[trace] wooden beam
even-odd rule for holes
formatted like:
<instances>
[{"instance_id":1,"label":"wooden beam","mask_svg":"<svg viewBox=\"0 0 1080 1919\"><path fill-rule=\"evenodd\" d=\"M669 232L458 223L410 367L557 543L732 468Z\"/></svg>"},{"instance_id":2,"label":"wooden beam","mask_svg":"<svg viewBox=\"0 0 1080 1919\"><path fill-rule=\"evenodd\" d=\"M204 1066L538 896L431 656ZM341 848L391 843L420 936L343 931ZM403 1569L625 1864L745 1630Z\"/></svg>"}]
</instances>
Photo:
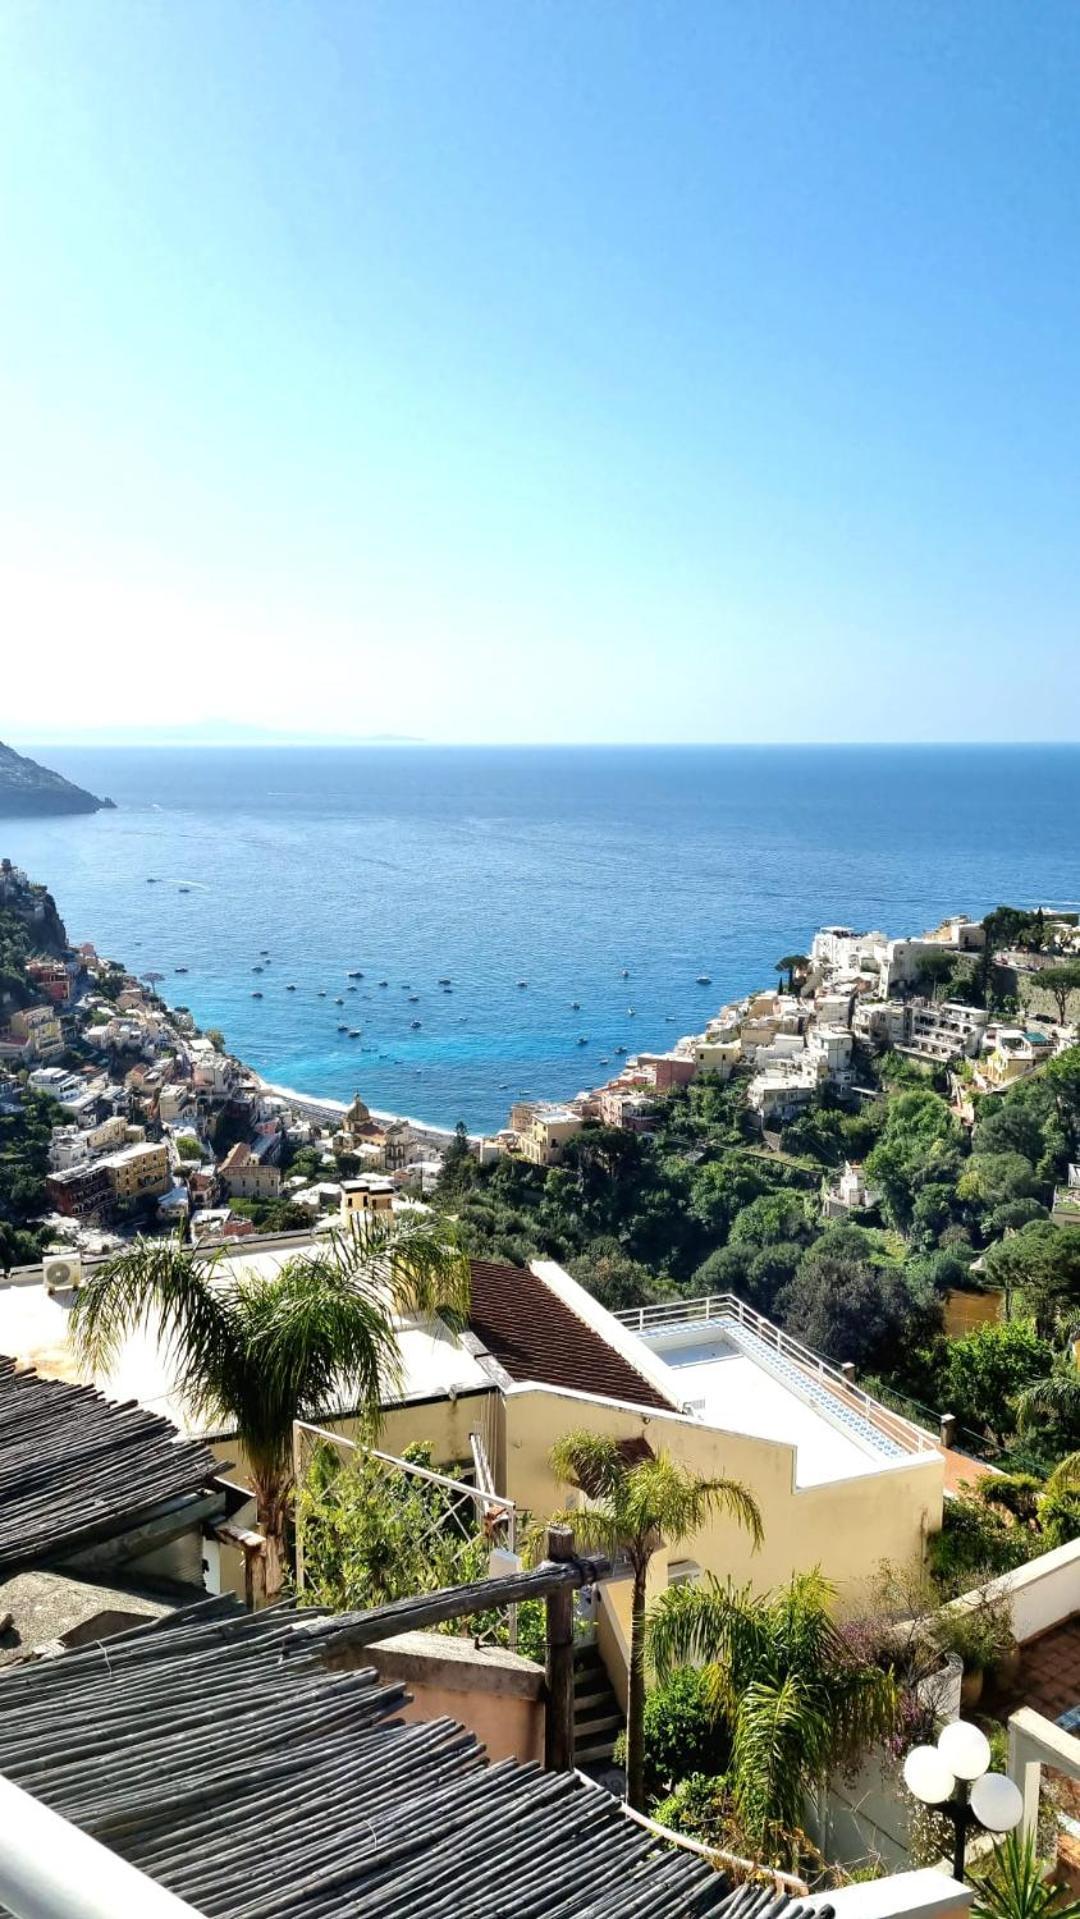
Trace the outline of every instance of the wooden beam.
<instances>
[{"instance_id":1,"label":"wooden beam","mask_svg":"<svg viewBox=\"0 0 1080 1919\"><path fill-rule=\"evenodd\" d=\"M621 1566L614 1566L606 1557L574 1557L418 1596L410 1596L364 1612L326 1617L294 1625L286 1652L327 1651L345 1646L363 1646L405 1631L422 1630L449 1619L468 1617L475 1613L548 1597L550 1593L564 1590L571 1593L580 1587L628 1576Z\"/></svg>"},{"instance_id":2,"label":"wooden beam","mask_svg":"<svg viewBox=\"0 0 1080 1919\"><path fill-rule=\"evenodd\" d=\"M546 1598L546 1655L547 1707L545 1727L545 1766L547 1770L565 1772L574 1770L574 1685L573 1630L574 1588L564 1583L549 1591ZM574 1537L569 1527L549 1526L546 1535L547 1560L555 1565L573 1564Z\"/></svg>"}]
</instances>

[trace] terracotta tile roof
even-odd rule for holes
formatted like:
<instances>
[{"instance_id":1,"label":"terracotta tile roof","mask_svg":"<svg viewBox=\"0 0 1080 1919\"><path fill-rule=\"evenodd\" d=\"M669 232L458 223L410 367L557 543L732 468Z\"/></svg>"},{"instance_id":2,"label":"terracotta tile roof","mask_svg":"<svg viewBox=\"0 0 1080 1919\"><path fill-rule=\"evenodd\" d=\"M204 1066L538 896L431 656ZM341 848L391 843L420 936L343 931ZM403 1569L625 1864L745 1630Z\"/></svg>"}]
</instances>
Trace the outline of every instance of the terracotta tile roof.
<instances>
[{"instance_id":1,"label":"terracotta tile roof","mask_svg":"<svg viewBox=\"0 0 1080 1919\"><path fill-rule=\"evenodd\" d=\"M470 1260L472 1291L469 1321L472 1331L515 1382L531 1381L619 1400L638 1406L670 1411L678 1409L530 1270L500 1263Z\"/></svg>"}]
</instances>

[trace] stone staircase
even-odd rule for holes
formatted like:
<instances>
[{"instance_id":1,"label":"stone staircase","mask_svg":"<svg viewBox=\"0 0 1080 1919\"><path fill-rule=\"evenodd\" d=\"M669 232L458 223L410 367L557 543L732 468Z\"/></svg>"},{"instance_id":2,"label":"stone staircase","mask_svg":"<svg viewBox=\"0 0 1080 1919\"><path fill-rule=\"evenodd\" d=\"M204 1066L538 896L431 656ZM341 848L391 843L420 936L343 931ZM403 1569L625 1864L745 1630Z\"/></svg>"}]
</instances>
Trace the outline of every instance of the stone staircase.
<instances>
[{"instance_id":1,"label":"stone staircase","mask_svg":"<svg viewBox=\"0 0 1080 1919\"><path fill-rule=\"evenodd\" d=\"M575 1760L579 1767L603 1767L611 1766L616 1737L623 1729L625 1721L599 1653L594 1645L580 1645L575 1649L574 1660L575 1706Z\"/></svg>"}]
</instances>

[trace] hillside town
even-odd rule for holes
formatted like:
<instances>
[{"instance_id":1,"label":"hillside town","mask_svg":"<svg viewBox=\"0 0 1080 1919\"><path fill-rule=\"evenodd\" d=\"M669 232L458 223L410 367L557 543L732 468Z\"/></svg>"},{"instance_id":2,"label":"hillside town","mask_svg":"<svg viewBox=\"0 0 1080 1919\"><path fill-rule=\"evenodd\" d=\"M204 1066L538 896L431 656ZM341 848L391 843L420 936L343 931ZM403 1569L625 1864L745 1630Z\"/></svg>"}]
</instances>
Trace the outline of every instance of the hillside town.
<instances>
[{"instance_id":1,"label":"hillside town","mask_svg":"<svg viewBox=\"0 0 1080 1919\"><path fill-rule=\"evenodd\" d=\"M854 1102L877 1091L860 1083L860 1062L889 1051L928 1068L946 1068L957 1111L970 1110L971 1095L1008 1088L1076 1041L1076 1018L1052 1017L1050 996L1040 990L1040 975L1055 980L1074 966L1073 984L1064 986L1065 1001L1080 1009L1080 928L1075 914L1058 916L1044 913L1038 950L1006 950L993 956L1014 990L1017 1011L1003 1018L979 1003L946 995L945 982L973 984L987 943L984 925L959 914L918 937L892 938L878 931L858 932L846 926L825 926L815 934L808 953L780 963L789 978L780 988L757 991L723 1006L701 1032L684 1036L663 1052L640 1051L606 1082L564 1102L515 1104L505 1130L481 1143L482 1158L514 1154L541 1168L557 1164L567 1143L592 1121L642 1134L651 1131L667 1094L710 1074L724 1083L738 1073L744 1080L748 1110L767 1141L826 1092Z\"/></svg>"},{"instance_id":2,"label":"hillside town","mask_svg":"<svg viewBox=\"0 0 1080 1919\"><path fill-rule=\"evenodd\" d=\"M350 1814L323 1821L319 1781L343 1777L362 1802L366 1738L386 1797L402 1750L381 1720L401 1708L410 1741L395 1815L419 1831L455 1752L475 1787L477 1835L509 1795L522 1822L499 1881L532 1897L521 1835L549 1856L548 1775L563 1775L556 1842L581 1834L580 1871L603 1874L596 1913L694 1914L740 1919L864 1919L863 1881L874 1879L874 1919L962 1919L968 1873L1014 1827L1080 1877L1061 1781L1080 1791L1080 1740L1056 1722L1076 1708L1080 1408L1069 1304L1080 1292L1080 1070L1077 918L1012 907L903 940L832 925L776 964L781 984L724 1006L703 1028L560 1106L520 1105L493 1139L438 1135L354 1101L344 1109L275 1092L141 976L68 939L49 892L7 862L0 866L4 1277L0 1278L0 1760L11 1777L63 1781L71 1711L113 1725L94 1660L139 1672L167 1742L125 1734L125 1863L154 1873L158 1773L184 1884L213 1912L240 1895L236 1863L209 1855L179 1805L223 1759L214 1710L248 1762L281 1732L304 1757L303 1801L349 1894L391 1914L404 1861L426 1902L471 1869L468 1823L444 1821L439 1842L356 1843ZM920 1782L966 1738L988 1787L950 1830L918 1813ZM184 1700L190 1660L214 1705L194 1739ZM4 1705L35 1715L35 1757L25 1765ZM258 1672L270 1719L247 1712L243 1669ZM778 1724L770 1718L777 1685L801 1704ZM950 1314L957 1300L989 1309L970 1329ZM556 1900L527 1908L565 1919L581 1906ZM292 1796L277 1845L293 1845ZM233 1822L254 1815L229 1788Z\"/></svg>"},{"instance_id":3,"label":"hillside town","mask_svg":"<svg viewBox=\"0 0 1080 1919\"><path fill-rule=\"evenodd\" d=\"M101 1255L138 1233L183 1232L198 1245L275 1232L302 1231L338 1220L356 1209L418 1205L440 1169L440 1136L399 1120L375 1118L359 1095L343 1112L278 1095L224 1048L220 1036L201 1033L185 1007L168 1007L157 992L157 978L139 977L99 955L91 943L70 947L48 891L6 860L0 867L0 913L25 936L26 957L0 990L0 1113L13 1119L28 1098L49 1102L50 1123L42 1204L32 1222L53 1249Z\"/></svg>"}]
</instances>

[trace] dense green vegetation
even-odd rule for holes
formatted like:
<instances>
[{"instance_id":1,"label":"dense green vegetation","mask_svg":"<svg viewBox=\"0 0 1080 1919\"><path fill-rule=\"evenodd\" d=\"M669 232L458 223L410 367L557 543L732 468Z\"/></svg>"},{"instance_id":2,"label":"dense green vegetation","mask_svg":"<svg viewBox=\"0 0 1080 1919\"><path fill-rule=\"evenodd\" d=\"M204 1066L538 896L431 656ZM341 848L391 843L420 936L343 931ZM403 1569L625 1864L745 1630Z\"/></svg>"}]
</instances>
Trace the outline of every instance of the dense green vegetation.
<instances>
[{"instance_id":1,"label":"dense green vegetation","mask_svg":"<svg viewBox=\"0 0 1080 1919\"><path fill-rule=\"evenodd\" d=\"M35 996L26 978L25 963L32 950L28 926L20 916L9 908L0 908L0 1005L8 1015L11 1010L30 1004Z\"/></svg>"},{"instance_id":2,"label":"dense green vegetation","mask_svg":"<svg viewBox=\"0 0 1080 1919\"><path fill-rule=\"evenodd\" d=\"M45 1237L32 1222L46 1207L45 1181L49 1169L48 1154L52 1127L65 1119L62 1109L51 1098L32 1089L25 1089L19 1111L0 1115L0 1267L6 1270L15 1265L33 1262L39 1255Z\"/></svg>"},{"instance_id":3,"label":"dense green vegetation","mask_svg":"<svg viewBox=\"0 0 1080 1919\"><path fill-rule=\"evenodd\" d=\"M762 1146L747 1120L743 1080L704 1078L667 1098L650 1138L591 1124L568 1144L561 1164L546 1171L509 1158L481 1169L461 1138L447 1157L436 1204L455 1217L466 1251L521 1263L536 1255L557 1258L611 1309L729 1290L835 1361L849 1361L928 1417L950 1410L960 1422L962 1444L1039 1474L1080 1444L1080 1378L1067 1345L1073 1319L1080 1321L1080 1232L1050 1221L1053 1190L1077 1155L1080 1136L1080 1047L1004 1093L977 1098L974 1127L961 1124L930 1073L895 1055L860 1062L860 1083L877 1082L877 1096L851 1108L826 1095L782 1132L779 1152ZM1002 1295L1007 1323L955 1341L943 1338L943 1302L954 1289L994 1289ZM877 1202L872 1212L836 1221L822 1219L821 1185L848 1158L860 1161Z\"/></svg>"}]
</instances>

